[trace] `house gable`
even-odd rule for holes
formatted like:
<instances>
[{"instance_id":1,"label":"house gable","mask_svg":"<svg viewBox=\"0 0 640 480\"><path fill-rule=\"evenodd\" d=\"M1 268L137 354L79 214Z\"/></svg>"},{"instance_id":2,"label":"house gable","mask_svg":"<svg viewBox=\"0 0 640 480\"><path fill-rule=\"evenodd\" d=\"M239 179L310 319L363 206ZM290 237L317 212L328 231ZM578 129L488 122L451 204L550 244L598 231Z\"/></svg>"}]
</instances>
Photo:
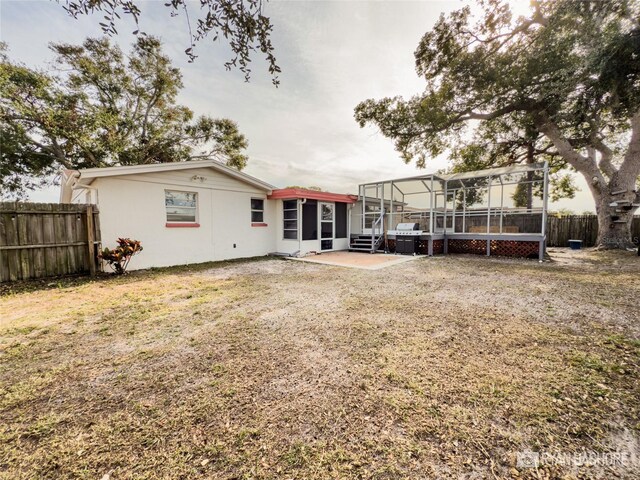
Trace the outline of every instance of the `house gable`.
<instances>
[{"instance_id":1,"label":"house gable","mask_svg":"<svg viewBox=\"0 0 640 480\"><path fill-rule=\"evenodd\" d=\"M186 190L190 188L219 190L226 191L252 193L263 195L268 193L264 188L260 188L211 168L204 167L200 168L166 171L159 171L128 175L121 175L105 178L101 178L100 181L119 180L117 181L154 183L174 186L182 188Z\"/></svg>"},{"instance_id":2,"label":"house gable","mask_svg":"<svg viewBox=\"0 0 640 480\"><path fill-rule=\"evenodd\" d=\"M108 179L115 178L128 181L167 183L184 186L197 185L201 188L215 189L242 192L258 192L269 195L275 187L254 177L234 169L214 160L191 160L193 161L158 164L125 166L85 169L77 171L73 170L67 170L63 171L60 202L77 201L76 190L90 187L98 179Z\"/></svg>"}]
</instances>

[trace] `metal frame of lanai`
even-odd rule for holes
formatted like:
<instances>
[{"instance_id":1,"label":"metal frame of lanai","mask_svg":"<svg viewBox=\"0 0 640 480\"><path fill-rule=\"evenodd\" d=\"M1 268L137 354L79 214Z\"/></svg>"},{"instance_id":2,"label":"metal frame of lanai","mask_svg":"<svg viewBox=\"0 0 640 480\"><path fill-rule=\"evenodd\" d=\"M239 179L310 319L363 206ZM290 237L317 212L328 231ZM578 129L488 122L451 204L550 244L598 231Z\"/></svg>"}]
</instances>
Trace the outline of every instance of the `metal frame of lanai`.
<instances>
[{"instance_id":1,"label":"metal frame of lanai","mask_svg":"<svg viewBox=\"0 0 640 480\"><path fill-rule=\"evenodd\" d=\"M352 213L351 232L352 242L364 242L372 253L384 247L385 251L394 251L396 225L409 222L419 224L420 252L429 255L440 253L479 253L490 255L524 256L544 259L549 179L549 166L545 162L450 174L432 174L359 184L359 200Z\"/></svg>"}]
</instances>

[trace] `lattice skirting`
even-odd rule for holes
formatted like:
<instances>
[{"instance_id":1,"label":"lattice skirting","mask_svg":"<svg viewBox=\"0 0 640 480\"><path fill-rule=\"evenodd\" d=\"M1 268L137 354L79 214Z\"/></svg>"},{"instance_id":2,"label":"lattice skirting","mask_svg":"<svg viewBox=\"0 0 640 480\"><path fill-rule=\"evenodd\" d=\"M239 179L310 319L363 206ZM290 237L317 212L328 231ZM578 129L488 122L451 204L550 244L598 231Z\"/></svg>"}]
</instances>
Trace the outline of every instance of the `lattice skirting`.
<instances>
[{"instance_id":1,"label":"lattice skirting","mask_svg":"<svg viewBox=\"0 0 640 480\"><path fill-rule=\"evenodd\" d=\"M539 242L533 241L507 240L490 240L490 254L497 256L538 258L539 252ZM448 253L463 253L487 255L487 245L486 240L478 239L448 239Z\"/></svg>"},{"instance_id":2,"label":"lattice skirting","mask_svg":"<svg viewBox=\"0 0 640 480\"><path fill-rule=\"evenodd\" d=\"M486 240L472 239L448 239L447 241L448 249L447 247L448 253L464 253L486 255L487 251L487 245Z\"/></svg>"},{"instance_id":3,"label":"lattice skirting","mask_svg":"<svg viewBox=\"0 0 640 480\"><path fill-rule=\"evenodd\" d=\"M539 250L539 242L535 241L507 240L490 240L490 254L497 256L538 258ZM487 253L486 240L480 239L458 239L448 238L448 253L462 253L484 255ZM433 240L433 254L444 254L444 240ZM428 255L428 240L419 240L418 253L422 255ZM389 252L395 253L395 240L390 238L387 242L387 248Z\"/></svg>"},{"instance_id":4,"label":"lattice skirting","mask_svg":"<svg viewBox=\"0 0 640 480\"><path fill-rule=\"evenodd\" d=\"M516 257L538 258L539 254L539 242L533 241L523 241L501 240L491 240L491 255L501 256Z\"/></svg>"},{"instance_id":5,"label":"lattice skirting","mask_svg":"<svg viewBox=\"0 0 640 480\"><path fill-rule=\"evenodd\" d=\"M443 254L444 252L444 240L433 240L433 254Z\"/></svg>"}]
</instances>

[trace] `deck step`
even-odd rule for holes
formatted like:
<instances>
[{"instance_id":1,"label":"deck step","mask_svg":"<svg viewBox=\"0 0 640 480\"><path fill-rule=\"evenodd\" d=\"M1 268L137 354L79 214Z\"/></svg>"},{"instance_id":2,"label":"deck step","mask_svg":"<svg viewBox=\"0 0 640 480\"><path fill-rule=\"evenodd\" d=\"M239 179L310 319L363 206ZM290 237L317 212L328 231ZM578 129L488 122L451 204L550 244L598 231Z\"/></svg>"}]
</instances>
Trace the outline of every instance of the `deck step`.
<instances>
[{"instance_id":1,"label":"deck step","mask_svg":"<svg viewBox=\"0 0 640 480\"><path fill-rule=\"evenodd\" d=\"M373 243L369 241L370 242L360 241L355 241L351 243L351 245L362 246L372 246L373 244Z\"/></svg>"},{"instance_id":2,"label":"deck step","mask_svg":"<svg viewBox=\"0 0 640 480\"><path fill-rule=\"evenodd\" d=\"M350 238L349 251L364 252L370 253L374 253L382 248L381 236L376 236L372 238L371 234L361 234Z\"/></svg>"}]
</instances>

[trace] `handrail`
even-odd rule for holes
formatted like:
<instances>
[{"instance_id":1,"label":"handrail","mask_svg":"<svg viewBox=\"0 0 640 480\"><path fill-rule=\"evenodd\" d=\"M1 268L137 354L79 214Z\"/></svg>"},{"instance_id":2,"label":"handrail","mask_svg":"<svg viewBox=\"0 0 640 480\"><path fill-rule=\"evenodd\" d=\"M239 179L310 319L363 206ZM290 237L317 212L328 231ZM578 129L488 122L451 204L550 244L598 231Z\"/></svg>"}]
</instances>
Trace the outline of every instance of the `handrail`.
<instances>
[{"instance_id":1,"label":"handrail","mask_svg":"<svg viewBox=\"0 0 640 480\"><path fill-rule=\"evenodd\" d=\"M384 216L385 216L385 211L386 210L382 209L379 216L373 223L371 229L371 241L372 249L371 253L374 253L379 248L383 235L382 229ZM376 228L377 224L380 230L380 235L376 236Z\"/></svg>"}]
</instances>

